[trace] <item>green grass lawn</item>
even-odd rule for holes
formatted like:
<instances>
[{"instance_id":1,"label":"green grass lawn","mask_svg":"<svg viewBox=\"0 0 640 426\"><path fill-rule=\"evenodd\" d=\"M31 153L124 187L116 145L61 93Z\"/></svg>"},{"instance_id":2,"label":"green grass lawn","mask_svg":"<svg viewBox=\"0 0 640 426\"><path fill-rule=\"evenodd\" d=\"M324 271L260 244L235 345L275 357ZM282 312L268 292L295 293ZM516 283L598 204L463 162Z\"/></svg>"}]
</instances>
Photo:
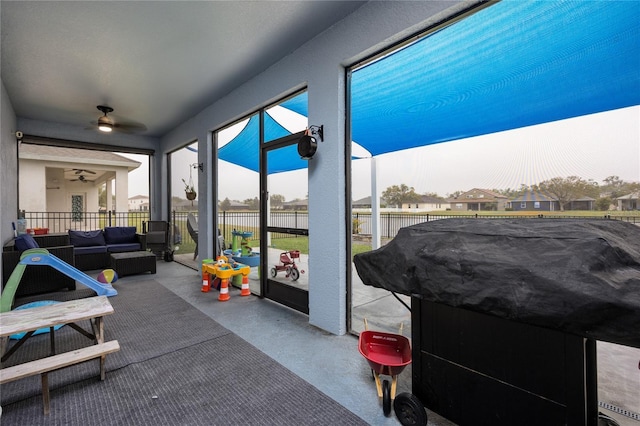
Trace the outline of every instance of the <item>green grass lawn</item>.
<instances>
[{"instance_id":1,"label":"green grass lawn","mask_svg":"<svg viewBox=\"0 0 640 426\"><path fill-rule=\"evenodd\" d=\"M544 217L585 217L602 218L606 216L617 217L640 217L640 211L627 211L623 212L613 211L609 212L597 211L567 211L563 212L540 212ZM283 251L298 250L304 254L309 254L308 243L308 237L302 236L288 236L284 238L271 238L271 247ZM536 212L524 211L508 211L492 212L488 211L472 212L433 211L427 214L435 217L440 216L475 216L487 216L491 217L502 216L514 217L515 216L535 216ZM370 243L359 241L352 241L351 251L353 255L370 251L372 247ZM259 228L245 227L241 230L252 232L254 236L250 240L248 245L259 250L260 243L259 236ZM190 238L183 237L183 242L180 246L179 253L193 253L195 245ZM229 247L232 243L231 229L229 227L224 234L226 246Z\"/></svg>"}]
</instances>

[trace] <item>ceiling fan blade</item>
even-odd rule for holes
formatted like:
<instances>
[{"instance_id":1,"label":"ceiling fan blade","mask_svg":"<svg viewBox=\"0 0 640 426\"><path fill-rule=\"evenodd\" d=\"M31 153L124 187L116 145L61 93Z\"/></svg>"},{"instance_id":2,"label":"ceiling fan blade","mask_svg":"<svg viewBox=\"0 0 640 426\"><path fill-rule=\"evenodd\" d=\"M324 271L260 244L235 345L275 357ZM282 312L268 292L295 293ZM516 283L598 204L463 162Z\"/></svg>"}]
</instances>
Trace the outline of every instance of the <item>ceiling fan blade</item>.
<instances>
[{"instance_id":1,"label":"ceiling fan blade","mask_svg":"<svg viewBox=\"0 0 640 426\"><path fill-rule=\"evenodd\" d=\"M147 128L145 124L130 121L124 122L114 119L114 124L113 122L112 128L114 132L127 133L132 133L143 132L147 130ZM86 127L85 130L98 130L98 124L96 121L92 121L90 127Z\"/></svg>"},{"instance_id":2,"label":"ceiling fan blade","mask_svg":"<svg viewBox=\"0 0 640 426\"><path fill-rule=\"evenodd\" d=\"M142 132L147 130L147 128L144 124L135 122L120 122L116 121L113 126L114 130L120 132L127 133Z\"/></svg>"}]
</instances>

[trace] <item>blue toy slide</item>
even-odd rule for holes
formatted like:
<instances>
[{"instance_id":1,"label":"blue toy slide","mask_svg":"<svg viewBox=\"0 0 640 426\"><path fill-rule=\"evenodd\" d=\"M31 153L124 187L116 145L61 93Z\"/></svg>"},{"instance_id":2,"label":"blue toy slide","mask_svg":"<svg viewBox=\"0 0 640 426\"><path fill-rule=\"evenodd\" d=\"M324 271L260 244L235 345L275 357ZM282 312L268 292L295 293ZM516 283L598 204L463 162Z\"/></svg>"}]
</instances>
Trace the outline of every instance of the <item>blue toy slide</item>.
<instances>
[{"instance_id":1,"label":"blue toy slide","mask_svg":"<svg viewBox=\"0 0 640 426\"><path fill-rule=\"evenodd\" d=\"M101 283L83 272L63 261L54 255L47 252L46 255L40 252L31 254L27 249L21 257L20 264L29 265L47 265L52 267L95 291L100 296L114 296L118 294L116 290L109 284L105 283Z\"/></svg>"},{"instance_id":2,"label":"blue toy slide","mask_svg":"<svg viewBox=\"0 0 640 426\"><path fill-rule=\"evenodd\" d=\"M0 312L8 312L11 308L15 294L25 269L29 265L48 265L95 291L100 296L104 295L109 297L117 295L117 291L109 284L101 283L94 279L88 275L51 254L46 249L40 248L26 250L21 256L21 260L12 273L7 282L0 298Z\"/></svg>"}]
</instances>

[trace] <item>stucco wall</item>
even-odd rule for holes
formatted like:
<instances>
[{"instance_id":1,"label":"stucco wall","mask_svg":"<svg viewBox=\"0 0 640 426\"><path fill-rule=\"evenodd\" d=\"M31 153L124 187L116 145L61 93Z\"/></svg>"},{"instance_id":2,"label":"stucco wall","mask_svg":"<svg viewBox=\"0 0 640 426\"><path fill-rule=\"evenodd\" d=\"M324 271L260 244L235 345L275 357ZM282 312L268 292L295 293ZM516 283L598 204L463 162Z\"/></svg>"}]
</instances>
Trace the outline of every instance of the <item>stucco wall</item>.
<instances>
[{"instance_id":1,"label":"stucco wall","mask_svg":"<svg viewBox=\"0 0 640 426\"><path fill-rule=\"evenodd\" d=\"M17 197L17 169L18 165L17 158L17 144L15 134L16 130L16 117L4 85L0 78L1 93L0 96L0 165L0 201L0 241L3 245L14 236L11 224L17 219L17 207L16 203Z\"/></svg>"},{"instance_id":2,"label":"stucco wall","mask_svg":"<svg viewBox=\"0 0 640 426\"><path fill-rule=\"evenodd\" d=\"M42 190L46 184L46 177L45 170L38 161L24 160L20 162L19 179L21 183L19 193L20 200L19 204L20 210L35 212L44 212L47 210L46 201L46 196Z\"/></svg>"},{"instance_id":3,"label":"stucco wall","mask_svg":"<svg viewBox=\"0 0 640 426\"><path fill-rule=\"evenodd\" d=\"M64 183L64 174L63 169L55 168L50 168L46 170L46 177L47 187L46 191L47 203L47 211L54 212L61 212L70 211L68 198L66 193L66 189Z\"/></svg>"}]
</instances>

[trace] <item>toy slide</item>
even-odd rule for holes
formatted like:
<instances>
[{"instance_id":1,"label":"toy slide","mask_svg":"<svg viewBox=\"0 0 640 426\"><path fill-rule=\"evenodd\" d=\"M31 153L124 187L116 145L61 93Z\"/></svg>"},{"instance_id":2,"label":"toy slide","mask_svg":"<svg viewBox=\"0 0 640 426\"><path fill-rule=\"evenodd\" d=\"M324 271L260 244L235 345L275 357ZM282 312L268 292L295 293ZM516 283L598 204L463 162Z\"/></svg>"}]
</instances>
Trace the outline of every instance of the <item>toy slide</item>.
<instances>
[{"instance_id":1,"label":"toy slide","mask_svg":"<svg viewBox=\"0 0 640 426\"><path fill-rule=\"evenodd\" d=\"M22 255L21 259L9 278L0 299L0 312L8 312L11 308L15 293L18 287L26 266L29 265L45 265L50 266L93 290L100 296L104 295L109 297L117 295L117 291L109 284L101 283L94 279L88 275L51 254L46 249L39 248L26 250Z\"/></svg>"}]
</instances>

